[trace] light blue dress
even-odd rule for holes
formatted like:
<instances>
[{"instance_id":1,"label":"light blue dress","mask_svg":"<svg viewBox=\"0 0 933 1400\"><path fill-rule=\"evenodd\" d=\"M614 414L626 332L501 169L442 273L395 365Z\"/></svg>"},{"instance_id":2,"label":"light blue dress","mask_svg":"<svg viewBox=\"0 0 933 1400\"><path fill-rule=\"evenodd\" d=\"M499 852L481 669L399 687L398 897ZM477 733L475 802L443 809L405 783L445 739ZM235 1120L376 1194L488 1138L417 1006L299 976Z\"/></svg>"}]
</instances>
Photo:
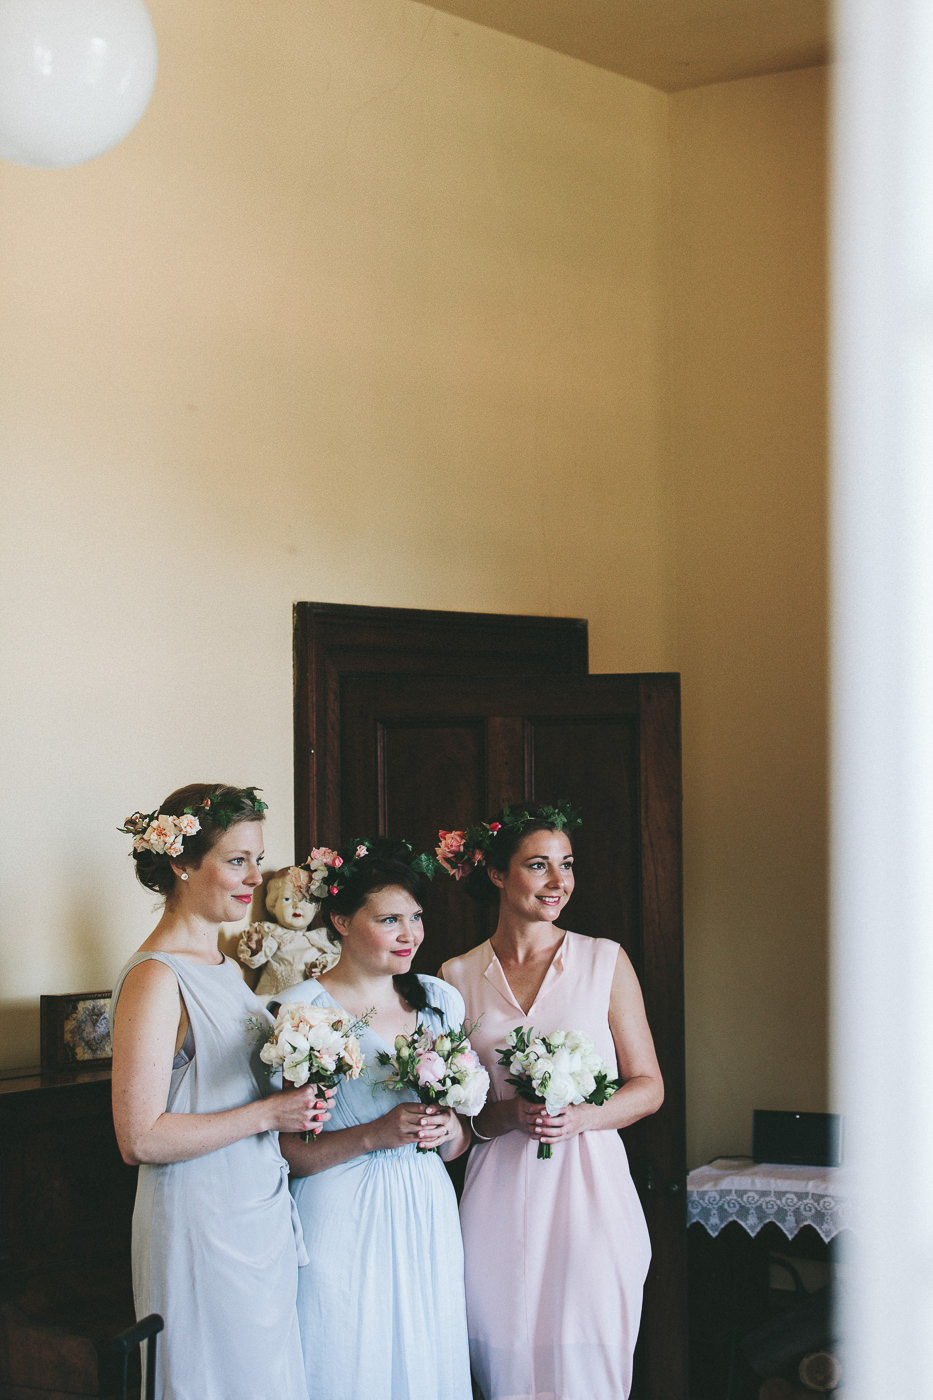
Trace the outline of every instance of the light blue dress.
<instances>
[{"instance_id":1,"label":"light blue dress","mask_svg":"<svg viewBox=\"0 0 933 1400\"><path fill-rule=\"evenodd\" d=\"M298 1309L309 1391L314 1400L471 1400L461 1236L455 1192L439 1154L421 1152L414 1145L371 1152L291 1183L311 1261L300 1273ZM367 1064L359 1080L342 1080L324 1133L375 1120L404 1100L415 1101L414 1091L393 1092L381 1087L389 1071L377 1063L377 1052L392 1049L368 1028L358 1037ZM420 1021L434 1033L463 1024L464 1006L459 992L435 978L421 976L430 1007L420 1013ZM338 1005L325 989L313 979L283 993L282 1000Z\"/></svg>"},{"instance_id":2,"label":"light blue dress","mask_svg":"<svg viewBox=\"0 0 933 1400\"><path fill-rule=\"evenodd\" d=\"M156 1312L164 1318L166 1328L157 1341L157 1400L308 1400L295 1308L299 1265L306 1259L276 1132L263 1132L185 1162L140 1165L132 1233L132 1267L137 1318ZM135 954L121 971L111 999L115 1008L127 972L150 957L166 966L175 974L190 1022L190 1033L173 1067L166 1108L169 1113L210 1113L238 1107L270 1093L273 1085L258 1055L271 1023L264 1006L247 987L236 963L229 959L218 965L207 965L182 956L156 952Z\"/></svg>"}]
</instances>

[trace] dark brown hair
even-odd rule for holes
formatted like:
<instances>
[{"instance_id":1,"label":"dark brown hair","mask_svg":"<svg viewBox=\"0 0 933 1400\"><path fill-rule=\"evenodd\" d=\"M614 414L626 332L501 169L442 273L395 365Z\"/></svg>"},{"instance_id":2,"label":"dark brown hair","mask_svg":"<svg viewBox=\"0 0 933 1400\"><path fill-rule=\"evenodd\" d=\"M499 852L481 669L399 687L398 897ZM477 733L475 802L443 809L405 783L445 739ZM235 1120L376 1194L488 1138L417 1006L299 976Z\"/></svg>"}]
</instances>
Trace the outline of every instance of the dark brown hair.
<instances>
[{"instance_id":1,"label":"dark brown hair","mask_svg":"<svg viewBox=\"0 0 933 1400\"><path fill-rule=\"evenodd\" d=\"M343 942L331 918L334 914L350 918L361 909L369 895L394 887L402 888L420 905L424 903L428 882L424 875L411 867L411 847L379 837L372 842L367 855L353 860L353 872L341 885L336 895L329 895L322 901L322 912L327 921L329 938L338 946ZM424 1010L428 1005L425 990L415 972L409 971L392 977L396 990L414 1011Z\"/></svg>"},{"instance_id":2,"label":"dark brown hair","mask_svg":"<svg viewBox=\"0 0 933 1400\"><path fill-rule=\"evenodd\" d=\"M466 893L477 902L489 907L499 905L500 889L489 877L488 868L493 869L503 875L507 874L512 859L521 844L528 835L536 831L561 831L571 840L566 828L551 818L537 815L543 810L553 811L539 803L527 803L524 808L530 818L521 824L505 822L493 841L489 843L485 851L483 863L476 866L462 882ZM502 821L505 815L501 811L491 821Z\"/></svg>"},{"instance_id":3,"label":"dark brown hair","mask_svg":"<svg viewBox=\"0 0 933 1400\"><path fill-rule=\"evenodd\" d=\"M244 821L262 821L264 813L255 806L254 789L242 789L219 783L194 783L174 791L159 805L158 814L179 816L193 807L201 827L196 833L184 838L182 855L174 858L176 864L198 866L206 853L215 845L229 826ZM145 849L132 851L137 878L144 887L166 898L174 891L176 879L170 856ZM219 820L203 807L206 798L223 810L224 821Z\"/></svg>"}]
</instances>

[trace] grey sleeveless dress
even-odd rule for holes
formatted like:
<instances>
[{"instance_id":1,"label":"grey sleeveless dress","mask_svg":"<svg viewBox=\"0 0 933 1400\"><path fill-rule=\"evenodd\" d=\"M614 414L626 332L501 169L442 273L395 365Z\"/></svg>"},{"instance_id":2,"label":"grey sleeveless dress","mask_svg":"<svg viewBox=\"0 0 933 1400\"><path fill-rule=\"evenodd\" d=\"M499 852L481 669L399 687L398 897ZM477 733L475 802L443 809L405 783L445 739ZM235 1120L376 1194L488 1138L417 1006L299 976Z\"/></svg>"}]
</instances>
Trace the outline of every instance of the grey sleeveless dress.
<instances>
[{"instance_id":1,"label":"grey sleeveless dress","mask_svg":"<svg viewBox=\"0 0 933 1400\"><path fill-rule=\"evenodd\" d=\"M266 1131L186 1162L140 1166L133 1222L132 1261L135 1305L138 1318L157 1311L166 1322L158 1344L156 1395L161 1400L308 1400L296 1313L298 1266L308 1262L276 1133ZM190 1022L190 1034L173 1068L166 1110L173 1113L209 1113L241 1106L270 1092L269 1075L258 1054L272 1019L244 982L235 962L208 965L165 953L137 953L123 968L113 992L112 1015L126 974L149 957L167 965L177 978Z\"/></svg>"}]
</instances>

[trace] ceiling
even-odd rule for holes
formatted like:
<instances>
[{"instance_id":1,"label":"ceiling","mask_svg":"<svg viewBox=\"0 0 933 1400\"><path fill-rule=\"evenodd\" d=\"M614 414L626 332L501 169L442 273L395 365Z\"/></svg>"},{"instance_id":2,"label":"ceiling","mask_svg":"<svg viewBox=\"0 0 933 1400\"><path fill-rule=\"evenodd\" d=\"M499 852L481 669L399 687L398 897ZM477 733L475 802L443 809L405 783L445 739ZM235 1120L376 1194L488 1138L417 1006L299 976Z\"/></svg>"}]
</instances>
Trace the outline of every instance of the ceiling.
<instances>
[{"instance_id":1,"label":"ceiling","mask_svg":"<svg viewBox=\"0 0 933 1400\"><path fill-rule=\"evenodd\" d=\"M668 92L713 83L825 63L829 57L829 0L420 0L432 8L526 40Z\"/></svg>"}]
</instances>

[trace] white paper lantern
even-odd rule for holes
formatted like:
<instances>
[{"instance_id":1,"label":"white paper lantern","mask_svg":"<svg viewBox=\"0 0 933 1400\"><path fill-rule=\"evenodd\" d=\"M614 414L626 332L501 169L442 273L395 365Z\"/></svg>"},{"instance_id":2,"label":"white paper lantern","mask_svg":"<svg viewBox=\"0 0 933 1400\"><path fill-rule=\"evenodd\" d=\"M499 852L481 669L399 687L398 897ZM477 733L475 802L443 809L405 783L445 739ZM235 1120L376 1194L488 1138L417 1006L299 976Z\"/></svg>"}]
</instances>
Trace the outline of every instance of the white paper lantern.
<instances>
[{"instance_id":1,"label":"white paper lantern","mask_svg":"<svg viewBox=\"0 0 933 1400\"><path fill-rule=\"evenodd\" d=\"M157 44L153 23L143 0L0 0L0 157L25 166L51 168L72 166L95 158L119 143L134 128L148 105L154 87L157 68Z\"/></svg>"}]
</instances>

